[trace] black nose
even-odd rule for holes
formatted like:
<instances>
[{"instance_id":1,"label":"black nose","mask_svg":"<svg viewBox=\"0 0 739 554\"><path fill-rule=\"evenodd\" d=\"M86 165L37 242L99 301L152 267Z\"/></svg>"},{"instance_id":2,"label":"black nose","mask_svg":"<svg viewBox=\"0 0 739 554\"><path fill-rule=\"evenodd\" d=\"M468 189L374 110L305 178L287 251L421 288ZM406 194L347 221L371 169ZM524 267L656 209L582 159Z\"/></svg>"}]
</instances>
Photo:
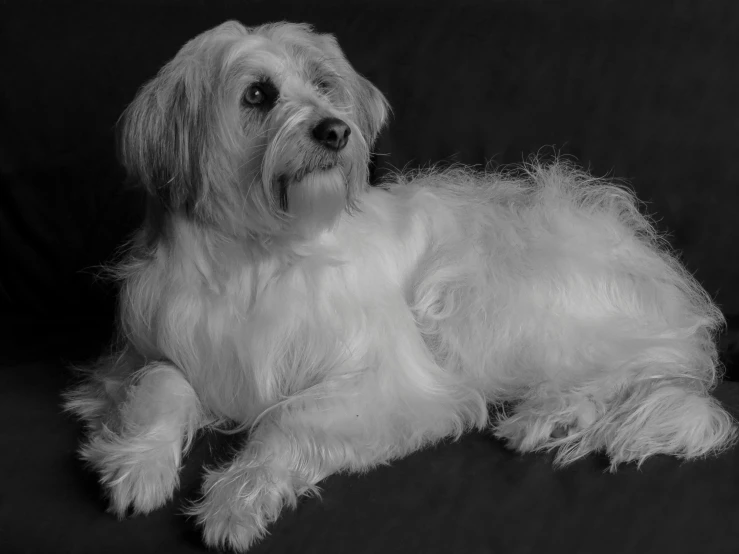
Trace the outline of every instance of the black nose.
<instances>
[{"instance_id":1,"label":"black nose","mask_svg":"<svg viewBox=\"0 0 739 554\"><path fill-rule=\"evenodd\" d=\"M327 148L337 151L342 150L346 145L351 132L349 126L339 119L331 117L322 119L313 129L312 133L315 140Z\"/></svg>"}]
</instances>

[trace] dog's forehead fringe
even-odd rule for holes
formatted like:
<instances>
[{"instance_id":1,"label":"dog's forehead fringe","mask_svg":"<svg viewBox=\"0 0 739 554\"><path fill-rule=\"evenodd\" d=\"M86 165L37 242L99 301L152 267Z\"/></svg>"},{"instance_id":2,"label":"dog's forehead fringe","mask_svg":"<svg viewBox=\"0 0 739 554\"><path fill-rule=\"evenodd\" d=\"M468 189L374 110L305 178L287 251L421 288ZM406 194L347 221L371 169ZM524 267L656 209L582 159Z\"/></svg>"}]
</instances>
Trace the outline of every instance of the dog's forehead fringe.
<instances>
[{"instance_id":1,"label":"dog's forehead fringe","mask_svg":"<svg viewBox=\"0 0 739 554\"><path fill-rule=\"evenodd\" d=\"M327 57L303 26L298 26L297 32L289 33L284 31L296 31L290 26L286 29L278 28L283 32L278 34L258 32L254 34L240 37L232 46L231 51L226 58L226 63L230 65L242 62L258 64L273 71L277 69L284 71L292 71L296 73L301 73L310 78L325 73L334 74L335 70L327 64Z\"/></svg>"},{"instance_id":2,"label":"dog's forehead fringe","mask_svg":"<svg viewBox=\"0 0 739 554\"><path fill-rule=\"evenodd\" d=\"M232 45L231 50L226 59L226 63L230 65L234 63L238 60L260 57L264 58L269 56L273 61L280 56L280 52L276 45L264 37L257 35L250 35L241 38Z\"/></svg>"}]
</instances>

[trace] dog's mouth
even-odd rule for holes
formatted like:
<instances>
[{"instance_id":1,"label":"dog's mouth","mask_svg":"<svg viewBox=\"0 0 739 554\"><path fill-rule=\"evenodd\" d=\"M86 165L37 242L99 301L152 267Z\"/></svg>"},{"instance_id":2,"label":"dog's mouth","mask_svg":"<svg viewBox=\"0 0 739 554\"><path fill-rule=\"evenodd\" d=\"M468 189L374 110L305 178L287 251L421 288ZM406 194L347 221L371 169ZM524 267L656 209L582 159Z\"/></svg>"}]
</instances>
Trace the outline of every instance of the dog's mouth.
<instances>
[{"instance_id":1,"label":"dog's mouth","mask_svg":"<svg viewBox=\"0 0 739 554\"><path fill-rule=\"evenodd\" d=\"M296 171L289 180L293 183L297 184L304 180L306 176L313 173L331 171L339 166L338 160L323 160L313 164L307 164Z\"/></svg>"},{"instance_id":2,"label":"dog's mouth","mask_svg":"<svg viewBox=\"0 0 739 554\"><path fill-rule=\"evenodd\" d=\"M278 178L278 195L280 207L283 211L288 211L289 205L289 190L294 187L302 187L308 180L315 184L315 179L321 180L321 173L328 179L333 176L337 171L341 171L339 160L324 160L319 163L303 166L291 174L285 173Z\"/></svg>"}]
</instances>

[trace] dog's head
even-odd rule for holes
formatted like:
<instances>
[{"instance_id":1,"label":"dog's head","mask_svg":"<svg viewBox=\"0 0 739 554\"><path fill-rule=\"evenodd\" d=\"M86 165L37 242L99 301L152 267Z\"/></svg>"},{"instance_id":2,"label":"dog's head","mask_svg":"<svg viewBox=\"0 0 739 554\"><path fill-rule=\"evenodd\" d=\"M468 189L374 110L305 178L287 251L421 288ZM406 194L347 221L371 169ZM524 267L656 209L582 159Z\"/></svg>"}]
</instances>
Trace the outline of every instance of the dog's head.
<instances>
[{"instance_id":1,"label":"dog's head","mask_svg":"<svg viewBox=\"0 0 739 554\"><path fill-rule=\"evenodd\" d=\"M370 149L385 120L388 106L381 92L352 68L332 36L313 33L308 25L278 23L249 29L236 22L227 22L190 40L153 80L144 86L122 117L121 156L130 176L139 183L168 211L179 212L229 233L274 236L308 232L330 226L345 208L350 207L366 183Z\"/></svg>"}]
</instances>

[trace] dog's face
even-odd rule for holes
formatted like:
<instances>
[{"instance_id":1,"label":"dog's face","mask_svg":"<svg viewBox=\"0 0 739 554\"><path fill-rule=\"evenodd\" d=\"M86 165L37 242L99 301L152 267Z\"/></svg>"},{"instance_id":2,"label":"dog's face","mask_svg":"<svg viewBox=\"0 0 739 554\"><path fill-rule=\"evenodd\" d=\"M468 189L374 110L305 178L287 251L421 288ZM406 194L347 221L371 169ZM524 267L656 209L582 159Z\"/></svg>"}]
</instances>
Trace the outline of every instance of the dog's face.
<instances>
[{"instance_id":1,"label":"dog's face","mask_svg":"<svg viewBox=\"0 0 739 554\"><path fill-rule=\"evenodd\" d=\"M352 69L332 36L313 33L309 26L284 23L249 29L230 21L189 41L149 84L145 85L124 115L121 148L122 160L132 178L143 185L159 205L230 233L269 236L311 232L331 225L342 211L351 205L366 183L370 149L385 120L388 106L381 92Z\"/></svg>"}]
</instances>

